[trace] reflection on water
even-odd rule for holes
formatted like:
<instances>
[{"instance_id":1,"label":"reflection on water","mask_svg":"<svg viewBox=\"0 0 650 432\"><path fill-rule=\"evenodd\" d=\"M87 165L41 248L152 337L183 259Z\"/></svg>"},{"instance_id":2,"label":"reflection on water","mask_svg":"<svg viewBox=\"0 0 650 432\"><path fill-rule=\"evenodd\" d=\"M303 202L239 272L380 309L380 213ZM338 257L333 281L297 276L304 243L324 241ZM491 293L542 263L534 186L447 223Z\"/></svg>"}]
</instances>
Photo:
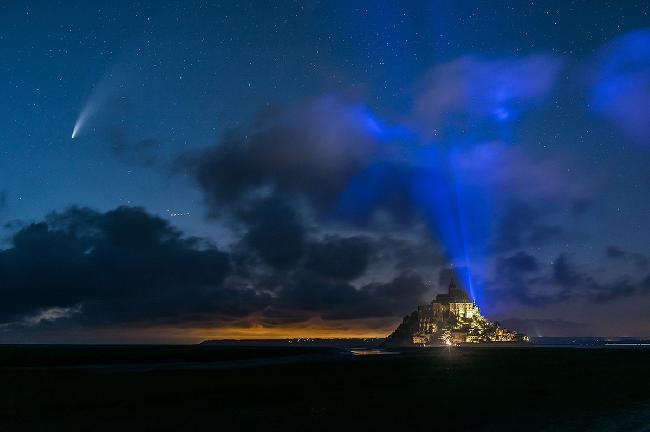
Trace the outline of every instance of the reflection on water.
<instances>
[{"instance_id":1,"label":"reflection on water","mask_svg":"<svg viewBox=\"0 0 650 432\"><path fill-rule=\"evenodd\" d=\"M399 352L391 351L387 351L380 349L354 349L349 351L354 355L358 356L369 355L382 355L399 354Z\"/></svg>"}]
</instances>

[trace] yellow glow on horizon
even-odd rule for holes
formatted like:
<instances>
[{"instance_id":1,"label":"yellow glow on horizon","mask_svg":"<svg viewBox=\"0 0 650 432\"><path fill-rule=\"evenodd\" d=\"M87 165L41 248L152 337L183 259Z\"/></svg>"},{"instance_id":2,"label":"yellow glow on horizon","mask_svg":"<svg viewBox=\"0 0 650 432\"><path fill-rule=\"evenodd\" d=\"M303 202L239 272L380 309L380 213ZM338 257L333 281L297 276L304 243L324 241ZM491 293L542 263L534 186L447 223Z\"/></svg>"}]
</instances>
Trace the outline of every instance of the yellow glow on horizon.
<instances>
[{"instance_id":1,"label":"yellow glow on horizon","mask_svg":"<svg viewBox=\"0 0 650 432\"><path fill-rule=\"evenodd\" d=\"M205 335L204 339L276 339L299 338L381 338L386 337L389 332L385 331L358 330L352 329L304 328L266 328L261 326L242 329L243 328L225 328L205 330L194 330L192 336Z\"/></svg>"},{"instance_id":2,"label":"yellow glow on horizon","mask_svg":"<svg viewBox=\"0 0 650 432\"><path fill-rule=\"evenodd\" d=\"M239 320L219 321L215 322L210 326L204 325L168 326L170 325L133 327L117 329L113 328L90 328L75 333L69 343L76 343L81 340L85 343L149 343L194 344L210 339L282 339L305 338L384 338L393 331L399 322L393 318L377 318L342 320L323 320L317 317L297 323L272 323L260 316L250 316Z\"/></svg>"},{"instance_id":3,"label":"yellow glow on horizon","mask_svg":"<svg viewBox=\"0 0 650 432\"><path fill-rule=\"evenodd\" d=\"M394 323L387 325L385 321L381 322L370 320L358 320L327 322L315 318L306 322L277 326L265 325L255 321L251 322L233 323L231 325L212 328L196 328L189 331L187 336L196 341L211 339L276 339L299 338L385 338L395 327Z\"/></svg>"}]
</instances>

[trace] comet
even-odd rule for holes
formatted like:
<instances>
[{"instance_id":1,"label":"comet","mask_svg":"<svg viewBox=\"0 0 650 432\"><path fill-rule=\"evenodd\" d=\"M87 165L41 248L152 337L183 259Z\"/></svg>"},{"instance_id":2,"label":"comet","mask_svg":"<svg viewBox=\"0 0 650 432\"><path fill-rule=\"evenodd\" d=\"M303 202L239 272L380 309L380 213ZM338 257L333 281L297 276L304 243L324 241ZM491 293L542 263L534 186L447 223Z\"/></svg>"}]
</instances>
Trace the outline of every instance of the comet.
<instances>
[{"instance_id":1,"label":"comet","mask_svg":"<svg viewBox=\"0 0 650 432\"><path fill-rule=\"evenodd\" d=\"M74 125L71 137L71 139L75 139L75 138L78 133L80 128L83 123L83 111L82 113L78 118Z\"/></svg>"},{"instance_id":2,"label":"comet","mask_svg":"<svg viewBox=\"0 0 650 432\"><path fill-rule=\"evenodd\" d=\"M85 124L90 117L91 117L95 110L95 104L90 101L86 103L86 104L80 113L74 125L71 137L71 139L75 139L78 135Z\"/></svg>"},{"instance_id":3,"label":"comet","mask_svg":"<svg viewBox=\"0 0 650 432\"><path fill-rule=\"evenodd\" d=\"M125 99L125 92L130 88L128 83L133 81L134 78L139 76L142 69L141 62L137 62L133 60L133 54L134 50L129 50L121 55L116 62L112 64L97 83L93 87L86 101L75 122L71 136L73 140L78 137L98 113L112 100L120 97ZM140 53L140 46L137 47L137 52Z\"/></svg>"},{"instance_id":4,"label":"comet","mask_svg":"<svg viewBox=\"0 0 650 432\"><path fill-rule=\"evenodd\" d=\"M117 64L110 68L93 88L82 109L79 114L72 131L71 140L77 138L92 119L116 94L123 85L126 80L127 75L123 65Z\"/></svg>"}]
</instances>

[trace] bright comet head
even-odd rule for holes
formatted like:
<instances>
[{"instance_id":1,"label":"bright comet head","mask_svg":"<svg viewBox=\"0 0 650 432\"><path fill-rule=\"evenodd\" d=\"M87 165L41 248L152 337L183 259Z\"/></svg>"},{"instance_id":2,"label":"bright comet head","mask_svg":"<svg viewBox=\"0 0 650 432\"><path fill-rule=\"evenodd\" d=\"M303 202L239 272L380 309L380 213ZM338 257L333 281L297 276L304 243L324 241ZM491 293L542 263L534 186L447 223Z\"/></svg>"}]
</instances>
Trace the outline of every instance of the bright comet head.
<instances>
[{"instance_id":1,"label":"bright comet head","mask_svg":"<svg viewBox=\"0 0 650 432\"><path fill-rule=\"evenodd\" d=\"M85 123L88 118L94 111L94 105L91 103L87 103L85 107L84 107L75 123L72 133L71 138L74 139L79 133L82 127Z\"/></svg>"}]
</instances>

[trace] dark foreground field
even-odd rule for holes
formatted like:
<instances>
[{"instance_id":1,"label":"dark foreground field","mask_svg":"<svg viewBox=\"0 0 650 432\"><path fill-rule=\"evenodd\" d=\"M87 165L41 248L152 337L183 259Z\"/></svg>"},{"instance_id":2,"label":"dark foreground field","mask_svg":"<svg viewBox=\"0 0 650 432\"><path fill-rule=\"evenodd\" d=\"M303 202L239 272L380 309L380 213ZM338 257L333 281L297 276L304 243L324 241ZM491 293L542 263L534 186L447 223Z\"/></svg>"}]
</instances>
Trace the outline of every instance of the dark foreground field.
<instances>
[{"instance_id":1,"label":"dark foreground field","mask_svg":"<svg viewBox=\"0 0 650 432\"><path fill-rule=\"evenodd\" d=\"M243 430L244 426L261 430L436 430L475 431L531 430L650 431L650 349L505 348L458 348L408 352L397 355L354 356L334 349L199 347L53 347L0 347L0 380L3 395L0 410L0 430L116 430Z\"/></svg>"}]
</instances>

